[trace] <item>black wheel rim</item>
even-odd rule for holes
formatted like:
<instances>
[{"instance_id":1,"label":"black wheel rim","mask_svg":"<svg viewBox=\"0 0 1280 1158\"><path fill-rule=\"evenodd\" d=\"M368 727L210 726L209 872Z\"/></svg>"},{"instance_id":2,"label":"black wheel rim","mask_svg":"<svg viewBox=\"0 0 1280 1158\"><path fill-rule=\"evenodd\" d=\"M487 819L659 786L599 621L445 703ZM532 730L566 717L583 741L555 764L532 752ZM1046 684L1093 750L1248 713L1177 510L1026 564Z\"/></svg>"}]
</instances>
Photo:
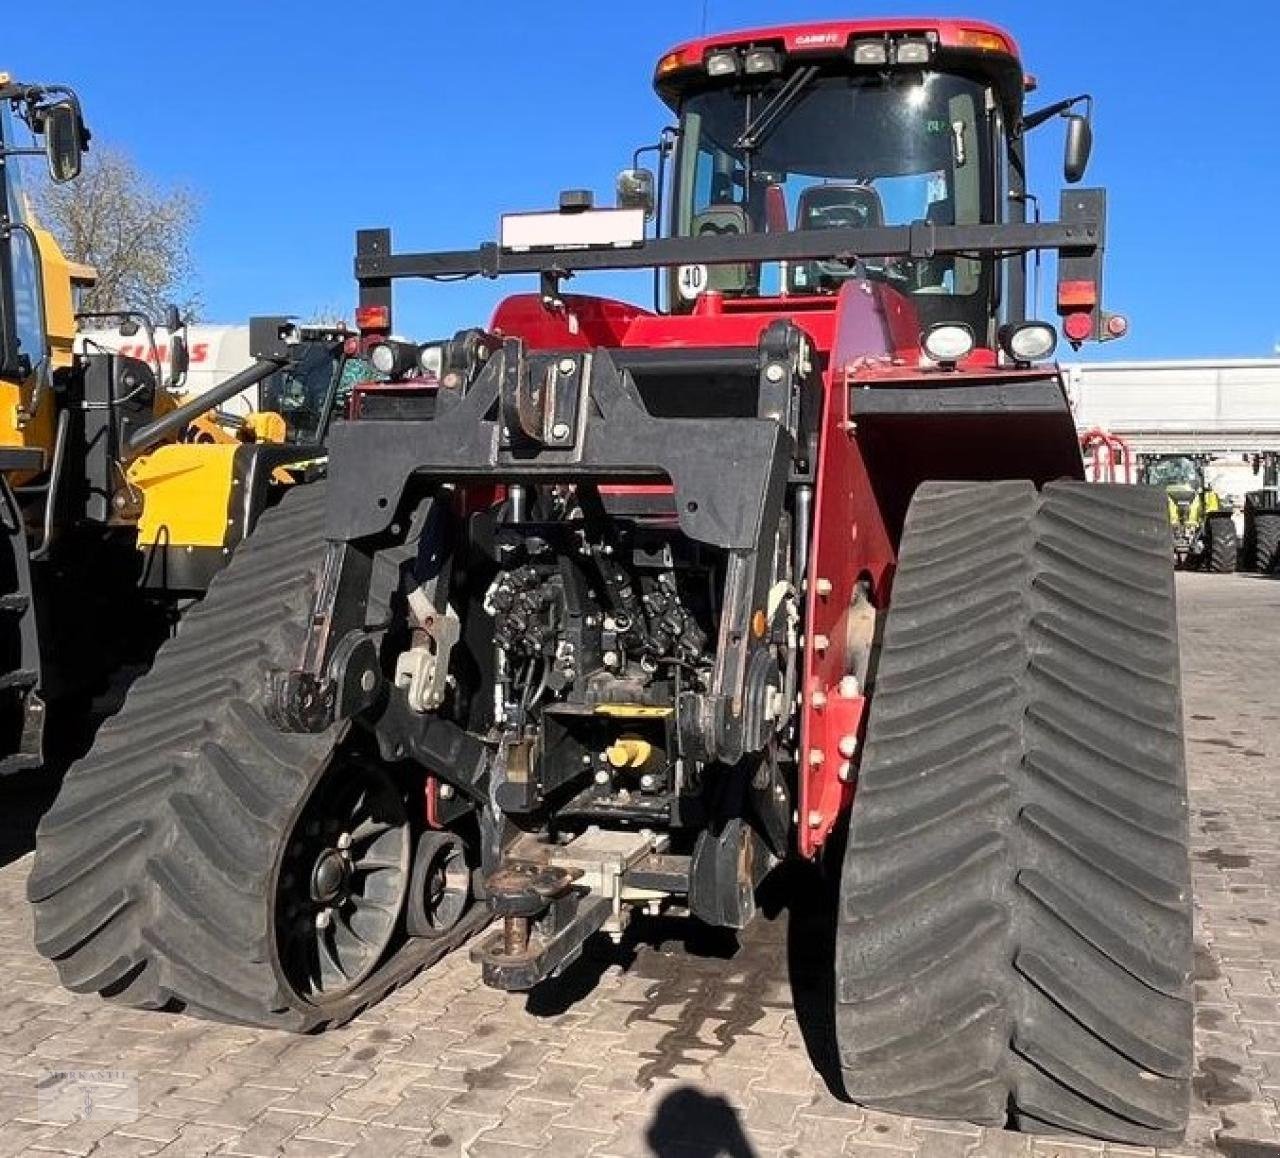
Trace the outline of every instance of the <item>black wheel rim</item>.
<instances>
[{"instance_id":1,"label":"black wheel rim","mask_svg":"<svg viewBox=\"0 0 1280 1158\"><path fill-rule=\"evenodd\" d=\"M287 982L301 998L317 1003L343 995L369 976L384 955L397 930L407 889L411 846L409 822L402 796L393 779L380 767L363 761L343 760L330 767L303 808L285 846L276 892L275 919L277 957Z\"/></svg>"},{"instance_id":2,"label":"black wheel rim","mask_svg":"<svg viewBox=\"0 0 1280 1158\"><path fill-rule=\"evenodd\" d=\"M470 872L462 843L453 836L433 832L422 839L432 842L419 851L427 853L429 858L424 873L414 932L421 936L433 936L443 934L455 926L466 910L470 897Z\"/></svg>"}]
</instances>

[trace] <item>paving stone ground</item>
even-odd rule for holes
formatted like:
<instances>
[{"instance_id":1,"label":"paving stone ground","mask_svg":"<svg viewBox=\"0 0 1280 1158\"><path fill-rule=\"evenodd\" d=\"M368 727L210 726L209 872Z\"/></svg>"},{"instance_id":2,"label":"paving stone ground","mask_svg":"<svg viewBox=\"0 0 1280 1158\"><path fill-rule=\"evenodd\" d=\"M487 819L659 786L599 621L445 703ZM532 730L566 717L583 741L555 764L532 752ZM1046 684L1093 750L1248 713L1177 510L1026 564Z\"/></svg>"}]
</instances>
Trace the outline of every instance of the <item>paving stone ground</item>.
<instances>
[{"instance_id":1,"label":"paving stone ground","mask_svg":"<svg viewBox=\"0 0 1280 1158\"><path fill-rule=\"evenodd\" d=\"M52 968L34 953L24 892L31 828L48 792L30 784L6 786L0 842L0 1154L325 1156L470 1155L481 1158L648 1156L691 1158L833 1155L1020 1156L1039 1158L1150 1153L1126 1147L1021 1136L867 1112L840 1102L827 1089L831 1052L822 965L830 953L830 933L819 911L787 911L782 887L765 896L770 911L742 937L704 933L692 938L678 921L646 922L614 953L582 964L534 995L509 996L485 989L464 952L445 960L343 1030L304 1038L121 1009L59 989ZM1219 1153L1236 1158L1280 1155L1280 581L1185 574L1179 580L1191 792L1197 932L1197 1071L1192 1128L1181 1154Z\"/></svg>"}]
</instances>

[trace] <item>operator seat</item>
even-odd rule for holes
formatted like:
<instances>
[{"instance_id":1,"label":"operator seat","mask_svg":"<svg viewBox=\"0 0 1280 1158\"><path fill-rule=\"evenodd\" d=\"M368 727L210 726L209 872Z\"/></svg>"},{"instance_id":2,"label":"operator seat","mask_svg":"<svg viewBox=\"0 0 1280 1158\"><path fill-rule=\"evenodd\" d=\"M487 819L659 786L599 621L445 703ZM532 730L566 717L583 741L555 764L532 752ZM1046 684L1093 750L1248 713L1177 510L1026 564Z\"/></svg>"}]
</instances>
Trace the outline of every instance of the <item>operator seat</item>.
<instances>
[{"instance_id":1,"label":"operator seat","mask_svg":"<svg viewBox=\"0 0 1280 1158\"><path fill-rule=\"evenodd\" d=\"M877 191L869 185L856 183L826 183L808 187L800 193L797 205L797 229L878 228L885 224L883 204ZM794 293L812 293L835 288L850 276L853 268L846 262L823 260L794 263L788 270L788 289Z\"/></svg>"},{"instance_id":2,"label":"operator seat","mask_svg":"<svg viewBox=\"0 0 1280 1158\"><path fill-rule=\"evenodd\" d=\"M695 237L737 235L749 232L749 221L745 208L731 201L713 203L706 209L694 215L691 222L691 234ZM706 271L706 289L730 295L742 294L750 283L750 269L746 263L709 265Z\"/></svg>"}]
</instances>

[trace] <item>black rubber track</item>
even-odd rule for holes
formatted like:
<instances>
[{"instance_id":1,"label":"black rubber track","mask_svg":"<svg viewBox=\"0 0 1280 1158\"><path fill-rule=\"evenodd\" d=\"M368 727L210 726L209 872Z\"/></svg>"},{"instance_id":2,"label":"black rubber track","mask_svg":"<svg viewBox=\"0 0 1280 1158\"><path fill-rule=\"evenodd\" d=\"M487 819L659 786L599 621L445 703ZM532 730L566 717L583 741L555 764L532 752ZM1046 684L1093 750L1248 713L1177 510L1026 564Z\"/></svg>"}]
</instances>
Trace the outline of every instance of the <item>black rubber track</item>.
<instances>
[{"instance_id":1,"label":"black rubber track","mask_svg":"<svg viewBox=\"0 0 1280 1158\"><path fill-rule=\"evenodd\" d=\"M1251 569L1264 574L1280 573L1280 513L1269 511L1253 514Z\"/></svg>"},{"instance_id":2,"label":"black rubber track","mask_svg":"<svg viewBox=\"0 0 1280 1158\"><path fill-rule=\"evenodd\" d=\"M1237 570L1239 555L1239 541L1233 521L1228 517L1222 516L1207 520L1205 534L1207 542L1206 561L1209 571L1216 573L1233 573Z\"/></svg>"},{"instance_id":3,"label":"black rubber track","mask_svg":"<svg viewBox=\"0 0 1280 1158\"><path fill-rule=\"evenodd\" d=\"M158 655L152 669L134 684L120 713L103 724L92 751L69 770L57 799L40 824L28 892L35 909L36 948L56 963L62 983L76 992L94 991L134 1007L177 1008L219 1019L305 1031L346 1020L463 939L473 928L465 920L446 943L415 941L350 994L324 1007L307 1005L283 983L272 956L270 908L277 848L340 739L336 729L320 735L284 735L272 728L261 711L265 671L298 658L322 546L324 484L312 484L293 491L266 516Z\"/></svg>"},{"instance_id":4,"label":"black rubber track","mask_svg":"<svg viewBox=\"0 0 1280 1158\"><path fill-rule=\"evenodd\" d=\"M858 1103L908 1114L1152 1144L1176 1140L1185 1131L1193 1057L1191 983L1192 935L1185 776L1171 545L1165 497L1148 488L1062 482L1037 491L1027 482L924 484L910 507L887 621L843 868L837 950L837 1033L846 1091Z\"/></svg>"}]
</instances>

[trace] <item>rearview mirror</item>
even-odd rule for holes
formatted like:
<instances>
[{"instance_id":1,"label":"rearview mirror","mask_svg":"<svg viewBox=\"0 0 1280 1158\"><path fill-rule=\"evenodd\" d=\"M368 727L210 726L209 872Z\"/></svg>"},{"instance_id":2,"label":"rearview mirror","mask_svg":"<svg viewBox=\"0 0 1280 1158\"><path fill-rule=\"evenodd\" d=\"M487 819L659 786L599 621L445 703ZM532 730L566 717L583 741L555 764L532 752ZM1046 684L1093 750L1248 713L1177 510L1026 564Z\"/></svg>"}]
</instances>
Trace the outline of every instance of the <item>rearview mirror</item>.
<instances>
[{"instance_id":1,"label":"rearview mirror","mask_svg":"<svg viewBox=\"0 0 1280 1158\"><path fill-rule=\"evenodd\" d=\"M181 385L189 367L189 351L186 340L186 325L177 306L169 303L165 312L165 327L168 333L169 353L169 388Z\"/></svg>"},{"instance_id":2,"label":"rearview mirror","mask_svg":"<svg viewBox=\"0 0 1280 1158\"><path fill-rule=\"evenodd\" d=\"M643 209L647 220L652 218L655 210L655 179L652 171L645 169L630 168L620 171L616 181L616 198L618 207L628 209Z\"/></svg>"},{"instance_id":3,"label":"rearview mirror","mask_svg":"<svg viewBox=\"0 0 1280 1158\"><path fill-rule=\"evenodd\" d=\"M1064 159L1064 177L1067 183L1077 183L1082 179L1087 168L1092 146L1092 132L1090 120L1087 115L1071 114L1066 117L1067 125Z\"/></svg>"},{"instance_id":4,"label":"rearview mirror","mask_svg":"<svg viewBox=\"0 0 1280 1158\"><path fill-rule=\"evenodd\" d=\"M189 353L185 338L180 332L171 332L168 339L169 349L169 388L175 387L181 384L189 368Z\"/></svg>"},{"instance_id":5,"label":"rearview mirror","mask_svg":"<svg viewBox=\"0 0 1280 1158\"><path fill-rule=\"evenodd\" d=\"M81 160L84 149L83 129L78 108L72 100L64 99L45 106L41 111L46 154L50 176L55 183L63 183L73 180L81 172Z\"/></svg>"}]
</instances>

